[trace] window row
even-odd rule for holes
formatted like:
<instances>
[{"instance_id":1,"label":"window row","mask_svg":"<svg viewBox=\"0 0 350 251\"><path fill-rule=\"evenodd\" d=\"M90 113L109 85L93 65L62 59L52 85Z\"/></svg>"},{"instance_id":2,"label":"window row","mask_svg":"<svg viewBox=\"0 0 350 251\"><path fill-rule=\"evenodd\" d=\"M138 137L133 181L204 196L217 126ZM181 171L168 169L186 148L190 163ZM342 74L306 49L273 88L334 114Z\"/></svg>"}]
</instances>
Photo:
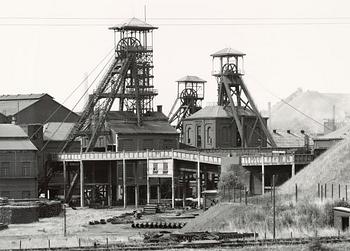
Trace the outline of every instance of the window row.
<instances>
[{"instance_id":1,"label":"window row","mask_svg":"<svg viewBox=\"0 0 350 251\"><path fill-rule=\"evenodd\" d=\"M17 167L20 167L20 173L15 173L17 174L10 175L10 162L0 162L0 177L19 176L31 176L31 162L19 162L17 163Z\"/></svg>"}]
</instances>

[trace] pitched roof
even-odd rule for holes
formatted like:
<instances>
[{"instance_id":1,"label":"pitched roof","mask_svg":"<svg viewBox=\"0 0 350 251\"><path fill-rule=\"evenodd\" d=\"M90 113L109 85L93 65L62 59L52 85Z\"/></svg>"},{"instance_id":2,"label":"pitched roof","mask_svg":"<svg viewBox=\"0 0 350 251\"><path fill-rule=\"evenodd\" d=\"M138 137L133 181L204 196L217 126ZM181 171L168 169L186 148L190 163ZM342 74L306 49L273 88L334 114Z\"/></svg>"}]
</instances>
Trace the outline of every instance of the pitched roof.
<instances>
[{"instance_id":1,"label":"pitched roof","mask_svg":"<svg viewBox=\"0 0 350 251\"><path fill-rule=\"evenodd\" d=\"M0 124L0 150L37 150L37 149L29 139L27 135L21 127L17 125L9 124Z\"/></svg>"},{"instance_id":2,"label":"pitched roof","mask_svg":"<svg viewBox=\"0 0 350 251\"><path fill-rule=\"evenodd\" d=\"M343 139L348 135L350 135L350 124L348 124L336 130L325 135L319 136L313 139L316 140L328 140L339 139Z\"/></svg>"},{"instance_id":3,"label":"pitched roof","mask_svg":"<svg viewBox=\"0 0 350 251\"><path fill-rule=\"evenodd\" d=\"M137 117L135 113L127 111L109 111L107 115L107 121L121 121L125 122L132 121L136 121L137 119ZM145 121L168 121L168 118L161 112L150 112L144 116L143 119Z\"/></svg>"},{"instance_id":4,"label":"pitched roof","mask_svg":"<svg viewBox=\"0 0 350 251\"><path fill-rule=\"evenodd\" d=\"M215 57L234 56L242 56L246 55L246 54L237 50L230 48L225 48L223 49L218 51L210 55L210 56Z\"/></svg>"},{"instance_id":5,"label":"pitched roof","mask_svg":"<svg viewBox=\"0 0 350 251\"><path fill-rule=\"evenodd\" d=\"M137 18L134 17L129 19L123 23L109 28L109 29L116 30L151 30L159 28L154 26L153 26Z\"/></svg>"},{"instance_id":6,"label":"pitched roof","mask_svg":"<svg viewBox=\"0 0 350 251\"><path fill-rule=\"evenodd\" d=\"M27 95L19 94L17 95L1 95L0 98L0 112L6 116L10 116L15 114L39 101L39 100L45 96L52 98L50 95L46 94L29 94Z\"/></svg>"},{"instance_id":7,"label":"pitched roof","mask_svg":"<svg viewBox=\"0 0 350 251\"><path fill-rule=\"evenodd\" d=\"M25 138L29 137L27 135L21 127L16 125L10 124L0 124L0 141L2 137L3 138Z\"/></svg>"},{"instance_id":8,"label":"pitched roof","mask_svg":"<svg viewBox=\"0 0 350 251\"><path fill-rule=\"evenodd\" d=\"M44 141L49 141L47 140L54 141L62 141L66 140L71 130L75 124L76 123L67 123L55 122L51 122L46 124L43 126L43 135Z\"/></svg>"},{"instance_id":9,"label":"pitched roof","mask_svg":"<svg viewBox=\"0 0 350 251\"><path fill-rule=\"evenodd\" d=\"M233 117L232 109L229 107L224 108L224 106L220 106L217 105L213 106L207 106L198 111L185 119L186 120L198 119L209 118L229 118ZM251 111L242 107L238 107L238 114L242 116L255 116L255 114Z\"/></svg>"},{"instance_id":10,"label":"pitched roof","mask_svg":"<svg viewBox=\"0 0 350 251\"><path fill-rule=\"evenodd\" d=\"M199 83L203 83L207 82L207 81L200 78L196 76L192 76L189 75L185 76L176 81L177 82L190 82Z\"/></svg>"},{"instance_id":11,"label":"pitched roof","mask_svg":"<svg viewBox=\"0 0 350 251\"><path fill-rule=\"evenodd\" d=\"M278 148L279 147L304 147L305 145L305 134L295 131L279 130L272 130L271 134ZM309 145L313 145L313 141L309 136Z\"/></svg>"},{"instance_id":12,"label":"pitched roof","mask_svg":"<svg viewBox=\"0 0 350 251\"><path fill-rule=\"evenodd\" d=\"M110 125L111 129L117 133L124 134L178 134L177 130L171 126L168 122L162 121L143 121L142 126L138 127L136 123L110 123Z\"/></svg>"}]
</instances>

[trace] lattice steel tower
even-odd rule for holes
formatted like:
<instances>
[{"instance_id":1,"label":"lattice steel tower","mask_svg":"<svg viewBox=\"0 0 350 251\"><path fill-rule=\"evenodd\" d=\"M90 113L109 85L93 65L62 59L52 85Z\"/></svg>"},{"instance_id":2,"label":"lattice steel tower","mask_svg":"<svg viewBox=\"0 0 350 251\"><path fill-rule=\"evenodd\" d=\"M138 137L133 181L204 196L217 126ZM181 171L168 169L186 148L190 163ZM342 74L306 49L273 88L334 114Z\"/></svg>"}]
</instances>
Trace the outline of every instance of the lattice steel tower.
<instances>
[{"instance_id":1,"label":"lattice steel tower","mask_svg":"<svg viewBox=\"0 0 350 251\"><path fill-rule=\"evenodd\" d=\"M177 92L177 96L175 101L168 115L169 119L169 123L174 125L176 129L182 130L182 121L187 117L196 112L202 108L202 100L204 99L205 85L206 81L196 76L186 76L176 81L178 85ZM178 105L178 107L175 111L175 109Z\"/></svg>"},{"instance_id":2,"label":"lattice steel tower","mask_svg":"<svg viewBox=\"0 0 350 251\"><path fill-rule=\"evenodd\" d=\"M83 136L89 139L85 151L89 151L93 150L99 136L108 133L105 129L105 123L107 114L111 109L115 99L119 99L119 110L134 112L137 116L137 122L138 126L142 126L142 118L153 110L153 98L158 94L153 85L153 30L157 28L142 21L136 18L132 18L127 22L109 29L114 30L115 54L113 61L104 75L97 88L90 97L88 103L86 104L79 120L73 128L63 149L65 152L77 136Z\"/></svg>"},{"instance_id":3,"label":"lattice steel tower","mask_svg":"<svg viewBox=\"0 0 350 251\"><path fill-rule=\"evenodd\" d=\"M262 141L261 144L264 145L268 144L273 147L277 147L270 133L267 128L266 121L262 117L255 104L253 99L248 90L243 80L242 76L244 75L243 60L245 54L230 48L226 48L211 55L213 58L213 71L212 75L216 77L218 85L218 105L228 107L232 110L232 116L237 128L239 144L244 147L256 146L256 142L251 142L255 134ZM248 119L255 122L252 122L248 128L247 125Z\"/></svg>"}]
</instances>

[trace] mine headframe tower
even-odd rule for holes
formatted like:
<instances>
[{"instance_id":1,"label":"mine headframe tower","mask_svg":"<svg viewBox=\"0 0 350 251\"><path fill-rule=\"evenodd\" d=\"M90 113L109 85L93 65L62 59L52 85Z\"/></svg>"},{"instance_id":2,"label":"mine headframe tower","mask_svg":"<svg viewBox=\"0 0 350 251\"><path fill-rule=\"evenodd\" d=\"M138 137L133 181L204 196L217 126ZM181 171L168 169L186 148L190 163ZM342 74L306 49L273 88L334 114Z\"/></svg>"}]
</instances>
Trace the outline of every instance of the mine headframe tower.
<instances>
[{"instance_id":1,"label":"mine headframe tower","mask_svg":"<svg viewBox=\"0 0 350 251\"><path fill-rule=\"evenodd\" d=\"M178 85L177 88L177 96L175 101L170 111L168 116L169 120L169 123L174 125L176 129L182 131L182 121L187 117L196 112L202 108L202 100L204 99L205 85L206 81L196 76L186 76L176 81ZM176 106L178 108L175 110Z\"/></svg>"},{"instance_id":2,"label":"mine headframe tower","mask_svg":"<svg viewBox=\"0 0 350 251\"><path fill-rule=\"evenodd\" d=\"M84 136L88 138L88 143L85 151L88 152L93 150L99 136L108 133L105 129L105 125L107 114L111 109L115 99L119 99L119 111L131 111L136 114L138 127L142 125L142 118L149 112L153 112L153 100L157 93L153 85L153 30L158 28L146 23L136 18L132 18L126 23L109 28L114 31L115 51L114 58L108 69L103 76L101 81L85 106L80 118L71 131L63 148L63 151L67 151L74 140L80 136ZM118 35L120 40L117 41Z\"/></svg>"},{"instance_id":3,"label":"mine headframe tower","mask_svg":"<svg viewBox=\"0 0 350 251\"><path fill-rule=\"evenodd\" d=\"M137 118L137 125L141 127L144 116L153 111L153 98L158 94L153 85L153 30L157 28L135 18L131 18L128 22L109 28L114 31L115 51L111 64L104 74L96 89L90 97L84 108L79 120L74 126L68 136L62 151L64 152L69 151L72 142L78 137L84 137L88 139L88 143L84 151L86 152L93 151L99 136L109 134L106 125L107 114L111 109L115 100L118 99L119 111L129 111L135 113ZM73 190L77 182L80 170L76 170L65 197L66 203L71 200Z\"/></svg>"},{"instance_id":4,"label":"mine headframe tower","mask_svg":"<svg viewBox=\"0 0 350 251\"><path fill-rule=\"evenodd\" d=\"M231 108L233 120L237 128L239 145L243 147L247 147L251 146L252 137L256 134L262 134L257 136L262 139L265 139L266 143L272 147L276 147L276 144L267 128L266 122L262 117L256 106L254 101L243 80L244 70L243 59L246 54L231 48L225 48L211 55L213 59L213 70L212 75L216 77L218 85L218 105ZM245 133L244 119L243 115L247 112L254 114L255 121L252 127ZM258 130L255 128L261 128Z\"/></svg>"}]
</instances>

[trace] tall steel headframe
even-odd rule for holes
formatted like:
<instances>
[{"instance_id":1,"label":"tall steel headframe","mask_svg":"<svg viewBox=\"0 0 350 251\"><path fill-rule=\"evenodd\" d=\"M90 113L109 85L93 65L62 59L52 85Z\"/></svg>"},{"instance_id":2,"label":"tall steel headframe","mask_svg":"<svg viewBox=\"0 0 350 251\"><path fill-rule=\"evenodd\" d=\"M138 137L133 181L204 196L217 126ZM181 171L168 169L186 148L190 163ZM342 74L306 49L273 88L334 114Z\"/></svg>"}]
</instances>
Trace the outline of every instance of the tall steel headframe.
<instances>
[{"instance_id":1,"label":"tall steel headframe","mask_svg":"<svg viewBox=\"0 0 350 251\"><path fill-rule=\"evenodd\" d=\"M158 94L153 85L153 30L157 28L136 18L133 18L122 24L109 28L114 31L115 51L114 58L108 69L104 74L94 93L90 97L84 108L79 120L72 129L62 150L67 151L72 143L77 137L82 136L88 139L85 150L87 152L93 150L97 140L100 135L108 134L105 123L107 114L111 109L115 99L119 99L119 111L129 111L134 112L137 116L137 124L141 126L143 117L147 115L148 112L153 111L153 98Z\"/></svg>"},{"instance_id":2,"label":"tall steel headframe","mask_svg":"<svg viewBox=\"0 0 350 251\"><path fill-rule=\"evenodd\" d=\"M256 106L254 101L244 82L242 77L244 74L244 67L243 62L245 54L231 48L225 48L211 55L213 59L213 70L212 75L216 77L218 85L218 105L231 108L233 119L236 125L239 137L237 137L239 144L243 147L247 147L252 146L252 140L255 133L258 138L267 142L261 142L267 144L273 147L276 147L274 140L267 128L266 122L262 117ZM253 114L255 118L255 121L250 129L244 125L244 114Z\"/></svg>"},{"instance_id":3,"label":"tall steel headframe","mask_svg":"<svg viewBox=\"0 0 350 251\"><path fill-rule=\"evenodd\" d=\"M178 85L177 88L177 96L170 111L168 116L169 120L169 123L174 125L176 129L182 130L182 123L185 118L196 112L202 108L202 101L204 98L205 89L205 85L206 81L196 76L186 76L176 81Z\"/></svg>"}]
</instances>

